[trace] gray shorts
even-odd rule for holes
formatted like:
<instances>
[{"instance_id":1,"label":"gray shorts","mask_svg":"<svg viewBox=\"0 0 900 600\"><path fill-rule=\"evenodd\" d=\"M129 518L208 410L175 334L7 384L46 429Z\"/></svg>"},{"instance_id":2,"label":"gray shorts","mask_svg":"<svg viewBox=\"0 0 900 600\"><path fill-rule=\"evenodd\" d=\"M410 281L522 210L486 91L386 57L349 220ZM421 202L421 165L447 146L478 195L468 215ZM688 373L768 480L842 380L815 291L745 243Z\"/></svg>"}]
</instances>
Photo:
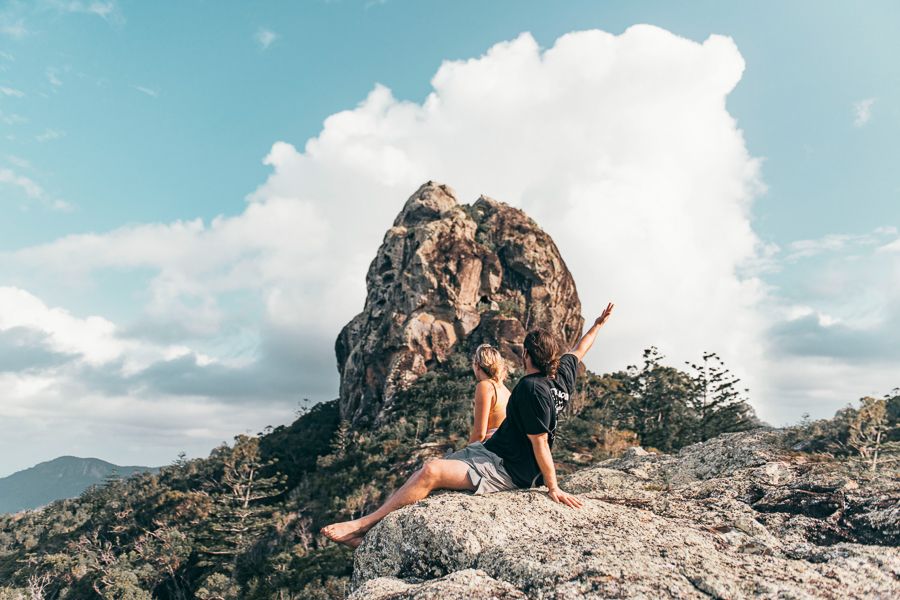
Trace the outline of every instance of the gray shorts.
<instances>
[{"instance_id":1,"label":"gray shorts","mask_svg":"<svg viewBox=\"0 0 900 600\"><path fill-rule=\"evenodd\" d=\"M475 489L474 494L479 495L507 490L518 489L502 464L502 458L486 449L481 442L475 442L458 451L449 453L443 457L449 460L458 460L468 465L468 476Z\"/></svg>"}]
</instances>

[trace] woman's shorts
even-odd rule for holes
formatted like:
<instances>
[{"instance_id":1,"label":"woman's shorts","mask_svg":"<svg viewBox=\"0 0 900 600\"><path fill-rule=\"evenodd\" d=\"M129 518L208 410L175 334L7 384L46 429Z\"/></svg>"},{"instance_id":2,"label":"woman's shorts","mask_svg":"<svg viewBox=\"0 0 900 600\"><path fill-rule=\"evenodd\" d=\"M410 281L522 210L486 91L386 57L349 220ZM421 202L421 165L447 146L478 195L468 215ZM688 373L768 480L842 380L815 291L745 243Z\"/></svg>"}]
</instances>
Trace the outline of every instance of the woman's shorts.
<instances>
[{"instance_id":1,"label":"woman's shorts","mask_svg":"<svg viewBox=\"0 0 900 600\"><path fill-rule=\"evenodd\" d=\"M445 454L444 459L462 461L468 465L468 476L475 489L474 494L479 495L507 490L518 489L503 466L502 458L486 449L481 442L475 442L458 451Z\"/></svg>"}]
</instances>

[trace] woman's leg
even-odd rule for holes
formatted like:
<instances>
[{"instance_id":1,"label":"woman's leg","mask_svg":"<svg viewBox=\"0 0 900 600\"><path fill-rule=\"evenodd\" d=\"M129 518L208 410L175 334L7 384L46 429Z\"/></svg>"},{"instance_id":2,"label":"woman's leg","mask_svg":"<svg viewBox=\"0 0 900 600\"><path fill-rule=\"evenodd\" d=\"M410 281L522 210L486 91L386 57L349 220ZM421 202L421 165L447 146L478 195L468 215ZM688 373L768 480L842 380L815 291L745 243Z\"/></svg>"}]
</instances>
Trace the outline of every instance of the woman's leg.
<instances>
[{"instance_id":1,"label":"woman's leg","mask_svg":"<svg viewBox=\"0 0 900 600\"><path fill-rule=\"evenodd\" d=\"M461 461L440 459L428 462L411 476L404 485L392 494L382 506L370 514L355 520L332 524L322 528L321 533L333 541L346 544L354 547L359 544L353 538L359 538L392 511L425 498L430 492L437 489L475 490L468 476L469 465Z\"/></svg>"}]
</instances>

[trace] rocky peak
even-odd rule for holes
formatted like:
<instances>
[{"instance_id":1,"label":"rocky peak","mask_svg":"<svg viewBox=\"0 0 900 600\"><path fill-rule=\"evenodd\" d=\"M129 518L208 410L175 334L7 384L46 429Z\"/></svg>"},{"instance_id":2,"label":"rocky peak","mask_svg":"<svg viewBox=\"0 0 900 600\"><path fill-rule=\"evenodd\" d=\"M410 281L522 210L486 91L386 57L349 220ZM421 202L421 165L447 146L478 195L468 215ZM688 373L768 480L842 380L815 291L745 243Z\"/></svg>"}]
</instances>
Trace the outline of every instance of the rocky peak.
<instances>
[{"instance_id":1,"label":"rocky peak","mask_svg":"<svg viewBox=\"0 0 900 600\"><path fill-rule=\"evenodd\" d=\"M497 345L513 367L519 365L522 340L527 329L541 326L557 334L565 344L574 344L584 325L575 284L553 240L522 211L482 195L473 205L460 205L450 187L429 180L410 197L386 234L366 277L367 295L363 311L342 329L335 346L340 377L340 404L342 416L357 424L378 419L396 391L447 360L453 352L473 349L475 344L485 342Z\"/></svg>"}]
</instances>

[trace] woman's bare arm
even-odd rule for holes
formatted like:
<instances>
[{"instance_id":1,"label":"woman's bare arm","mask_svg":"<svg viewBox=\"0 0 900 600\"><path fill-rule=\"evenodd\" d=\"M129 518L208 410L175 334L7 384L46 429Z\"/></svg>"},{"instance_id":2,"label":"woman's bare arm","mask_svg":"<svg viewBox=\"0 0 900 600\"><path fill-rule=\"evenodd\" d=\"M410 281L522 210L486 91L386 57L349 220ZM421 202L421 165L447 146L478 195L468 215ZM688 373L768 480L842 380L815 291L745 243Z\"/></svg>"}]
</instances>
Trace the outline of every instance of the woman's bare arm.
<instances>
[{"instance_id":1,"label":"woman's bare arm","mask_svg":"<svg viewBox=\"0 0 900 600\"><path fill-rule=\"evenodd\" d=\"M609 318L614 307L614 303L609 303L601 315L595 321L589 330L584 334L575 347L570 352L578 357L580 362L592 346L600 329Z\"/></svg>"},{"instance_id":2,"label":"woman's bare arm","mask_svg":"<svg viewBox=\"0 0 900 600\"><path fill-rule=\"evenodd\" d=\"M487 428L491 404L491 385L486 381L476 384L474 410L474 420L472 430L469 439L469 443L479 442L484 441L487 433Z\"/></svg>"}]
</instances>

